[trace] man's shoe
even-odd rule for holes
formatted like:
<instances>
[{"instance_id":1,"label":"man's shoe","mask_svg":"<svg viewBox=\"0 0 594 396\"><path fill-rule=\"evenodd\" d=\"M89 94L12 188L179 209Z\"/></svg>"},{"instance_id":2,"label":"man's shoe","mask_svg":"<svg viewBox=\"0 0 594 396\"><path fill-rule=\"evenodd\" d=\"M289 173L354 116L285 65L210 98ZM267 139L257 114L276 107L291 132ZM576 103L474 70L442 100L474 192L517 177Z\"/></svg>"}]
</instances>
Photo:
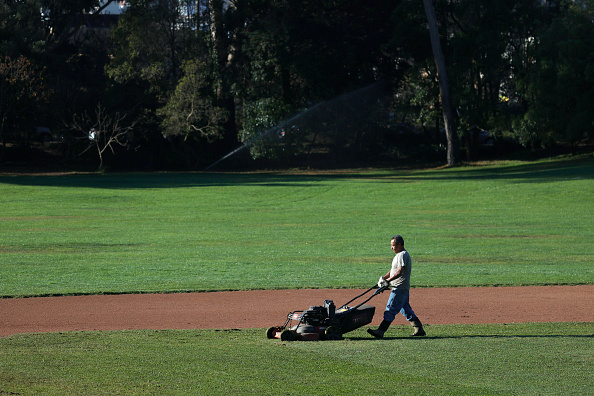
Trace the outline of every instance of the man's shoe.
<instances>
[{"instance_id":1,"label":"man's shoe","mask_svg":"<svg viewBox=\"0 0 594 396\"><path fill-rule=\"evenodd\" d=\"M412 324L414 328L414 333L409 336L411 337L418 337L427 335L423 328L423 326L419 319L418 318L414 320L413 319Z\"/></svg>"},{"instance_id":2,"label":"man's shoe","mask_svg":"<svg viewBox=\"0 0 594 396\"><path fill-rule=\"evenodd\" d=\"M415 329L414 333L409 336L411 337L416 337L425 336L426 334L426 333L422 327L422 326L421 327L417 327L413 328Z\"/></svg>"},{"instance_id":3,"label":"man's shoe","mask_svg":"<svg viewBox=\"0 0 594 396\"><path fill-rule=\"evenodd\" d=\"M367 329L367 332L373 336L377 338L383 338L384 333L386 332L389 327L391 323L385 320L383 320L378 328L379 329Z\"/></svg>"},{"instance_id":4,"label":"man's shoe","mask_svg":"<svg viewBox=\"0 0 594 396\"><path fill-rule=\"evenodd\" d=\"M383 331L379 329L367 329L367 332L373 336L377 338L383 338L385 331Z\"/></svg>"}]
</instances>

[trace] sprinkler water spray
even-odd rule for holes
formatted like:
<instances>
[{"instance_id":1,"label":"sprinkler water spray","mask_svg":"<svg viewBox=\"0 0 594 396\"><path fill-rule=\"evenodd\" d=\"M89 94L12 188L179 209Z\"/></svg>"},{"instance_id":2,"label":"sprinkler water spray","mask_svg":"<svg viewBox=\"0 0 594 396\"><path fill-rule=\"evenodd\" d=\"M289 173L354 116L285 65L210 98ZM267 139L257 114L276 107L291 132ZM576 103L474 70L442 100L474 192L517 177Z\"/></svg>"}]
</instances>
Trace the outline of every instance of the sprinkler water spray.
<instances>
[{"instance_id":1,"label":"sprinkler water spray","mask_svg":"<svg viewBox=\"0 0 594 396\"><path fill-rule=\"evenodd\" d=\"M373 112L382 107L378 100L386 94L384 82L377 82L368 86L339 96L333 99L320 102L315 105L264 131L246 142L207 167L204 171L209 171L223 161L243 150L268 137L277 137L273 141L281 140L297 133L305 133L315 130L312 141L308 143L311 147L317 136L326 133L331 130L335 133L334 139L343 139L349 130L359 130L364 125L368 124Z\"/></svg>"}]
</instances>

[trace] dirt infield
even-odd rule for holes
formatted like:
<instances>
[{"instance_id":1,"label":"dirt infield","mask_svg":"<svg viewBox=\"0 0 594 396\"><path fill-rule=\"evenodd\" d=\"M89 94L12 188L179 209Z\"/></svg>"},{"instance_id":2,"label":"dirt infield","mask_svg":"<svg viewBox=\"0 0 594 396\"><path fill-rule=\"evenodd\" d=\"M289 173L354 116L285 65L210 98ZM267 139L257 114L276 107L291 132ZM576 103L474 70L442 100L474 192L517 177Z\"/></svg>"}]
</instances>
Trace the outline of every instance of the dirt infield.
<instances>
[{"instance_id":1,"label":"dirt infield","mask_svg":"<svg viewBox=\"0 0 594 396\"><path fill-rule=\"evenodd\" d=\"M338 307L365 290L317 290L291 290L199 293L80 296L12 299L0 299L0 338L19 333L99 330L152 329L264 328L283 324L289 311L306 309L312 305L321 305L325 299L333 300ZM579 286L551 286L411 289L411 305L422 321L427 324L457 324L535 322L594 322L594 285ZM385 292L370 301L377 309L373 324L379 324L389 293ZM394 324L406 324L404 318L398 317Z\"/></svg>"}]
</instances>

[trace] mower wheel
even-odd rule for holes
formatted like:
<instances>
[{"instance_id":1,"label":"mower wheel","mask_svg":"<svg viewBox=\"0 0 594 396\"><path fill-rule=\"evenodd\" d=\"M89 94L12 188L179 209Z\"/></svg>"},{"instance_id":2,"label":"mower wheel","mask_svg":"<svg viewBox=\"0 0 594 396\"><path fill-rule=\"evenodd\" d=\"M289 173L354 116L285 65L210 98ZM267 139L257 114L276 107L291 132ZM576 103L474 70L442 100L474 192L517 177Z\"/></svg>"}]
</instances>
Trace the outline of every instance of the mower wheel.
<instances>
[{"instance_id":1,"label":"mower wheel","mask_svg":"<svg viewBox=\"0 0 594 396\"><path fill-rule=\"evenodd\" d=\"M281 334L281 340L284 341L295 341L297 337L296 333L294 331L290 330L284 330Z\"/></svg>"},{"instance_id":2,"label":"mower wheel","mask_svg":"<svg viewBox=\"0 0 594 396\"><path fill-rule=\"evenodd\" d=\"M268 339L273 339L277 331L277 327L271 327L266 331L266 335Z\"/></svg>"},{"instance_id":3,"label":"mower wheel","mask_svg":"<svg viewBox=\"0 0 594 396\"><path fill-rule=\"evenodd\" d=\"M330 326L326 328L325 332L325 336L327 340L341 340L342 338L342 334L338 328L333 326Z\"/></svg>"}]
</instances>

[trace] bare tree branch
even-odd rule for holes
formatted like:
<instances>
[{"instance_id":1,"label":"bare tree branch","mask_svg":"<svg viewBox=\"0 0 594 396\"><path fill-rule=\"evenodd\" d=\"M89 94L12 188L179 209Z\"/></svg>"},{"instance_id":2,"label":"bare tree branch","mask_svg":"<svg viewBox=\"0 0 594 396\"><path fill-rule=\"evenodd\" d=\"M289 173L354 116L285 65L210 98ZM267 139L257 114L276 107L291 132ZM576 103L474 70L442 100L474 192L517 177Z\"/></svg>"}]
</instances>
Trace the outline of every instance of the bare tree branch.
<instances>
[{"instance_id":1,"label":"bare tree branch","mask_svg":"<svg viewBox=\"0 0 594 396\"><path fill-rule=\"evenodd\" d=\"M136 122L126 125L122 124L126 116L117 112L112 115L106 113L105 108L100 104L98 104L93 117L89 116L86 112L81 115L74 115L70 125L70 129L78 132L82 137L78 139L88 139L89 145L78 155L81 155L94 148L97 150L99 161L99 169L102 169L104 165L104 152L109 149L114 154L116 153L114 147L116 146L129 147L130 137Z\"/></svg>"}]
</instances>

